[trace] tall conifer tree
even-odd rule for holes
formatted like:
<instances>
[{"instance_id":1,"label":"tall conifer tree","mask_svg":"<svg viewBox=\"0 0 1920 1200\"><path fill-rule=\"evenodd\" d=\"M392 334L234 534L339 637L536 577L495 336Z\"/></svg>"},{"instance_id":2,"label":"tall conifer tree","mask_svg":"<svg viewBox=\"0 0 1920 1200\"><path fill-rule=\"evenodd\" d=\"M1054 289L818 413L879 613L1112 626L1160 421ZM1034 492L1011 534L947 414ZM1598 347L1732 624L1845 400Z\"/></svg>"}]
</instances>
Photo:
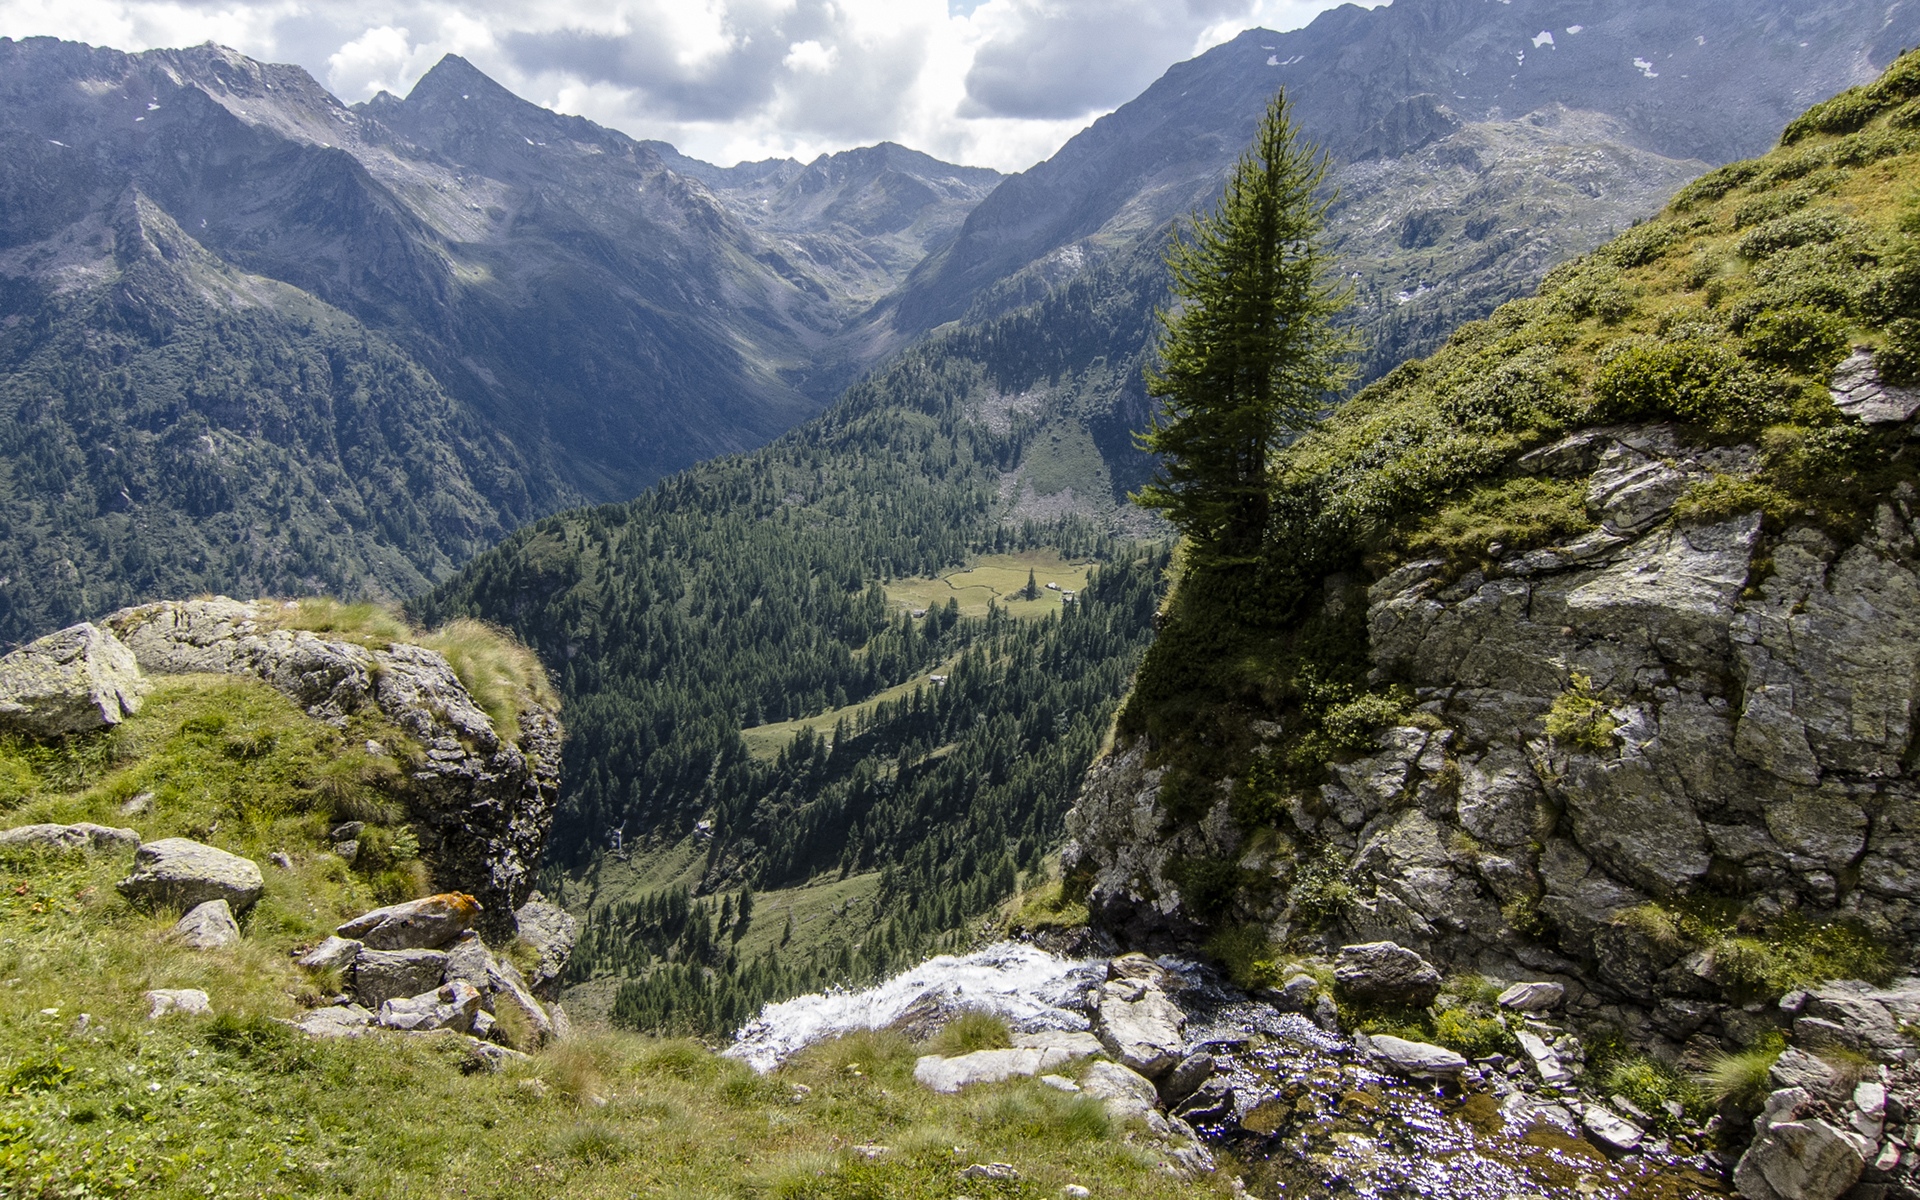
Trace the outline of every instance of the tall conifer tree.
<instances>
[{"instance_id":1,"label":"tall conifer tree","mask_svg":"<svg viewBox=\"0 0 1920 1200\"><path fill-rule=\"evenodd\" d=\"M1283 92L1275 98L1212 212L1196 213L1173 240L1166 257L1176 304L1158 314L1163 327L1159 367L1148 371L1148 391L1164 403L1138 444L1161 458L1159 476L1135 496L1136 502L1161 511L1188 539L1197 564L1216 567L1257 560L1269 514L1269 458L1288 433L1312 422L1350 377L1347 364L1355 341L1331 323L1350 298L1350 288L1328 277L1329 257L1319 242L1331 198L1318 194L1328 169L1325 155L1299 135Z\"/></svg>"}]
</instances>

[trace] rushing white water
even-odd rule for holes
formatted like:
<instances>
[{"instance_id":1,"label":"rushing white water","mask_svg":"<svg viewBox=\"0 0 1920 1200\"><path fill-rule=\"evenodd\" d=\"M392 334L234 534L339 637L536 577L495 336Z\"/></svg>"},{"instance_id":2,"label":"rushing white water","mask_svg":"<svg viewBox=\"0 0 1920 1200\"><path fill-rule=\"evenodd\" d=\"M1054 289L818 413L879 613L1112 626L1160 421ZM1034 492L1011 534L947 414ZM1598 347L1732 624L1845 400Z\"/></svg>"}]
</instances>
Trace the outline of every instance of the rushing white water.
<instances>
[{"instance_id":1,"label":"rushing white water","mask_svg":"<svg viewBox=\"0 0 1920 1200\"><path fill-rule=\"evenodd\" d=\"M1089 1021L1073 1007L1078 996L1097 979L1104 960L1069 960L1022 943L1003 942L965 956L937 956L874 987L859 991L835 989L764 1006L759 1016L742 1027L725 1055L742 1060L759 1072L769 1071L790 1055L812 1043L854 1031L886 1028L918 1008L935 1007L949 1011L985 1010L1005 1018L1016 1031L1086 1030Z\"/></svg>"}]
</instances>

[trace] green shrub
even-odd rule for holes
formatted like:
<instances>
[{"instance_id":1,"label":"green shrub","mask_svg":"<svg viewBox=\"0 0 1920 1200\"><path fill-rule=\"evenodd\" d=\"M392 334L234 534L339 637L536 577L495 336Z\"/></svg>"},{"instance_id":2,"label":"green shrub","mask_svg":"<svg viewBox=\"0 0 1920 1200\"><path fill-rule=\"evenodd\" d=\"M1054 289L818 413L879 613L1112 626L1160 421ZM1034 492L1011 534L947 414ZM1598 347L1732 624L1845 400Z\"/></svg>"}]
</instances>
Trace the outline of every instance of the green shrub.
<instances>
[{"instance_id":1,"label":"green shrub","mask_svg":"<svg viewBox=\"0 0 1920 1200\"><path fill-rule=\"evenodd\" d=\"M1858 229L1858 224L1836 213L1818 211L1793 213L1766 221L1742 238L1735 248L1741 256L1749 260L1759 260L1792 248L1813 244L1832 244L1852 236Z\"/></svg>"},{"instance_id":2,"label":"green shrub","mask_svg":"<svg viewBox=\"0 0 1920 1200\"><path fill-rule=\"evenodd\" d=\"M1439 1044L1455 1050L1471 1059L1485 1058L1495 1054L1516 1052L1518 1045L1511 1032L1498 1016L1480 1014L1466 1007L1442 1010L1432 1020L1432 1038Z\"/></svg>"},{"instance_id":3,"label":"green shrub","mask_svg":"<svg viewBox=\"0 0 1920 1200\"><path fill-rule=\"evenodd\" d=\"M1760 171L1757 162L1743 161L1710 172L1682 188L1669 205L1674 212L1685 213L1703 204L1716 202L1753 178Z\"/></svg>"},{"instance_id":4,"label":"green shrub","mask_svg":"<svg viewBox=\"0 0 1920 1200\"><path fill-rule=\"evenodd\" d=\"M1664 1064L1643 1055L1632 1054L1617 1059L1608 1065L1601 1079L1606 1094L1623 1096L1663 1125L1674 1123L1665 1108L1668 1102L1679 1102L1689 1114L1705 1116L1706 1099L1692 1083Z\"/></svg>"},{"instance_id":5,"label":"green shrub","mask_svg":"<svg viewBox=\"0 0 1920 1200\"><path fill-rule=\"evenodd\" d=\"M1884 330L1884 344L1875 355L1875 364L1885 382L1898 386L1910 386L1920 382L1920 320L1902 317L1889 321Z\"/></svg>"},{"instance_id":6,"label":"green shrub","mask_svg":"<svg viewBox=\"0 0 1920 1200\"><path fill-rule=\"evenodd\" d=\"M1833 370L1847 355L1850 348L1849 327L1844 320L1818 308L1802 305L1760 314L1747 324L1744 336L1747 352L1757 360L1823 378L1830 376Z\"/></svg>"},{"instance_id":7,"label":"green shrub","mask_svg":"<svg viewBox=\"0 0 1920 1200\"><path fill-rule=\"evenodd\" d=\"M1668 343L1637 343L1614 355L1596 374L1592 385L1599 417L1608 420L1654 420L1668 418L1719 428L1738 428L1764 424L1775 414L1762 382L1740 358L1712 341L1690 340Z\"/></svg>"},{"instance_id":8,"label":"green shrub","mask_svg":"<svg viewBox=\"0 0 1920 1200\"><path fill-rule=\"evenodd\" d=\"M1773 190L1762 192L1745 200L1735 209L1734 224L1736 229L1747 229L1783 218L1805 207L1818 197L1811 189L1798 188L1789 190Z\"/></svg>"},{"instance_id":9,"label":"green shrub","mask_svg":"<svg viewBox=\"0 0 1920 1200\"><path fill-rule=\"evenodd\" d=\"M1715 978L1736 992L1775 997L1797 987L1809 986L1832 979L1860 979L1884 984L1896 973L1887 946L1849 925L1791 917L1758 934L1733 933L1712 943Z\"/></svg>"},{"instance_id":10,"label":"green shrub","mask_svg":"<svg viewBox=\"0 0 1920 1200\"><path fill-rule=\"evenodd\" d=\"M1401 721L1411 706L1412 696L1402 688L1382 693L1370 692L1329 708L1321 719L1322 727L1330 741L1340 749L1360 753L1376 749L1379 732Z\"/></svg>"},{"instance_id":11,"label":"green shrub","mask_svg":"<svg viewBox=\"0 0 1920 1200\"><path fill-rule=\"evenodd\" d=\"M1637 226L1620 235L1595 254L1623 269L1637 268L1659 260L1679 241L1681 230L1668 223L1650 223Z\"/></svg>"},{"instance_id":12,"label":"green shrub","mask_svg":"<svg viewBox=\"0 0 1920 1200\"><path fill-rule=\"evenodd\" d=\"M1264 987L1275 987L1282 983L1278 950L1258 926L1235 924L1218 929L1208 939L1203 947L1207 954L1220 963L1234 983L1249 990Z\"/></svg>"},{"instance_id":13,"label":"green shrub","mask_svg":"<svg viewBox=\"0 0 1920 1200\"><path fill-rule=\"evenodd\" d=\"M1475 360L1452 376L1441 396L1441 410L1447 419L1473 429L1500 430L1556 425L1571 416L1568 398L1572 390L1571 373L1549 345L1533 345L1508 354L1499 352Z\"/></svg>"},{"instance_id":14,"label":"green shrub","mask_svg":"<svg viewBox=\"0 0 1920 1200\"><path fill-rule=\"evenodd\" d=\"M1303 856L1287 895L1294 917L1313 927L1323 927L1339 919L1351 908L1355 898L1353 887L1346 879L1346 862L1336 847L1328 846Z\"/></svg>"},{"instance_id":15,"label":"green shrub","mask_svg":"<svg viewBox=\"0 0 1920 1200\"><path fill-rule=\"evenodd\" d=\"M1618 725L1605 701L1597 694L1590 676L1574 673L1565 691L1555 699L1546 717L1546 733L1555 741L1596 753L1612 750Z\"/></svg>"},{"instance_id":16,"label":"green shrub","mask_svg":"<svg viewBox=\"0 0 1920 1200\"><path fill-rule=\"evenodd\" d=\"M1763 482L1717 473L1711 478L1693 483L1675 504L1672 516L1681 524L1715 524L1752 512L1761 512L1775 524L1783 523L1801 507L1792 497Z\"/></svg>"},{"instance_id":17,"label":"green shrub","mask_svg":"<svg viewBox=\"0 0 1920 1200\"><path fill-rule=\"evenodd\" d=\"M1413 531L1402 536L1401 543L1408 555L1441 554L1456 568L1494 558L1488 546L1499 542L1502 558L1579 535L1596 527L1585 506L1585 480L1561 480L1531 476L1519 476L1498 482L1482 485L1427 516Z\"/></svg>"}]
</instances>

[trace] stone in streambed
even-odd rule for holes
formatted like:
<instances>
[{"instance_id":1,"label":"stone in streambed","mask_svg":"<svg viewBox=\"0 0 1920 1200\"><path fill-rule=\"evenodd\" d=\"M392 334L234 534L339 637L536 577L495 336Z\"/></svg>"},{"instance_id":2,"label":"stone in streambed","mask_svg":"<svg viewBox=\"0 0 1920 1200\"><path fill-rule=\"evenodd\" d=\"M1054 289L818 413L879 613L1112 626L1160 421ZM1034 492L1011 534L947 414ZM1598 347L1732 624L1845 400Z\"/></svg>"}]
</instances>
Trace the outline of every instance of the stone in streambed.
<instances>
[{"instance_id":1,"label":"stone in streambed","mask_svg":"<svg viewBox=\"0 0 1920 1200\"><path fill-rule=\"evenodd\" d=\"M1336 959L1335 972L1336 984L1341 990L1359 1001L1425 1007L1436 999L1442 986L1441 974L1420 955L1393 942L1386 941L1343 946Z\"/></svg>"},{"instance_id":2,"label":"stone in streambed","mask_svg":"<svg viewBox=\"0 0 1920 1200\"><path fill-rule=\"evenodd\" d=\"M1380 1034L1371 1036L1369 1040L1378 1059L1394 1073L1416 1078L1455 1078L1469 1066L1467 1060L1455 1051L1435 1045Z\"/></svg>"}]
</instances>

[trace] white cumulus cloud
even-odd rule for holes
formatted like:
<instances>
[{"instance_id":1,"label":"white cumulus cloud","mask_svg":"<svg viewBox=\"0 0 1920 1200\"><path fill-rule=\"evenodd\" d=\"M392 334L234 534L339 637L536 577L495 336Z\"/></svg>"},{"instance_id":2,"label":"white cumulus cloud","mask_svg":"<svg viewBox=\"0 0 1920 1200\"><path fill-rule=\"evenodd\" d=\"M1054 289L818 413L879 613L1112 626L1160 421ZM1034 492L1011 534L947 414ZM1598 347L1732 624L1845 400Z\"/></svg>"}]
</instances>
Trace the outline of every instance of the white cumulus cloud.
<instances>
[{"instance_id":1,"label":"white cumulus cloud","mask_svg":"<svg viewBox=\"0 0 1920 1200\"><path fill-rule=\"evenodd\" d=\"M802 157L882 140L897 141L952 160L1019 170L1048 155L1072 134L1140 91L1168 67L1255 25L1297 29L1336 0L379 0L0 0L0 37L55 36L132 50L215 41L260 59L300 64L349 103L385 90L402 94L445 53L459 53L512 90L536 103L583 115L638 137L671 141L689 154L723 163L779 155Z\"/></svg>"}]
</instances>

